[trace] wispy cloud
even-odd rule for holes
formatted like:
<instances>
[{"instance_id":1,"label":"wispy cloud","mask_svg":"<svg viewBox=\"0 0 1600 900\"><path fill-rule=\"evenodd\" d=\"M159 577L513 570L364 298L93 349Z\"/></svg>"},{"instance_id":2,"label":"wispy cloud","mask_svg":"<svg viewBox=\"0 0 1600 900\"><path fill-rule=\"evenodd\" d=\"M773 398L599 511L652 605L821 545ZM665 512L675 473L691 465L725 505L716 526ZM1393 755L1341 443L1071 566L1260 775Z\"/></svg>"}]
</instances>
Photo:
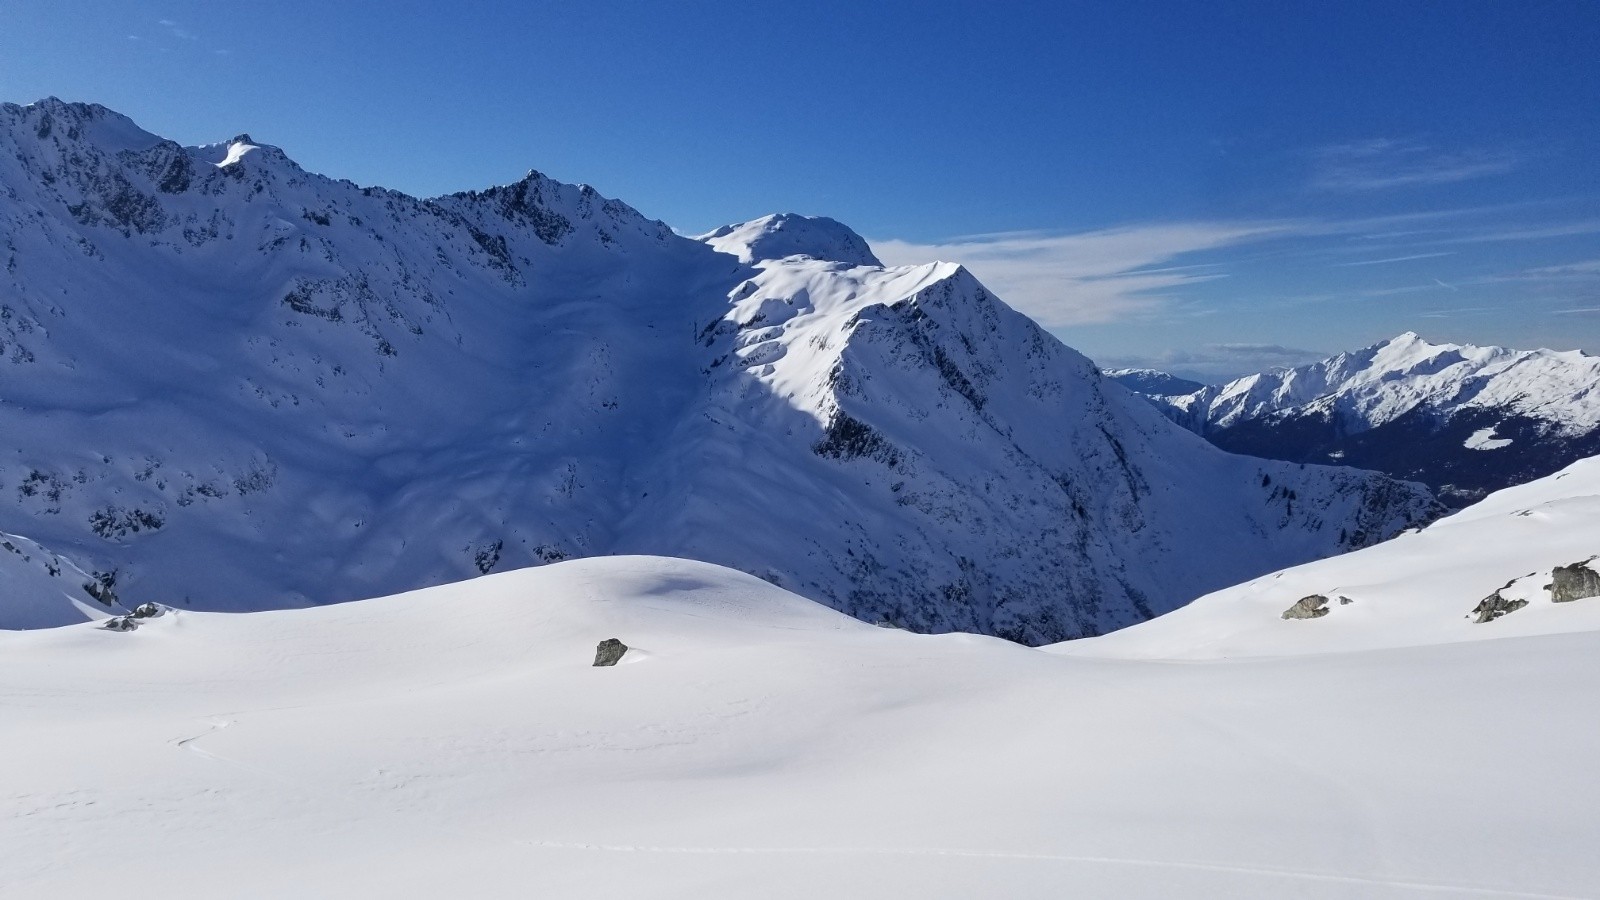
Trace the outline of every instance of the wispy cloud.
<instances>
[{"instance_id":1,"label":"wispy cloud","mask_svg":"<svg viewBox=\"0 0 1600 900\"><path fill-rule=\"evenodd\" d=\"M1538 225L1505 225L1511 215L1525 216L1550 203L1526 202L1361 217L1159 222L1064 234L1025 232L971 235L929 242L874 238L872 245L883 260L893 266L943 260L962 263L1009 303L1049 328L1132 321L1211 312L1198 305L1201 292L1185 290L1221 279L1274 269L1281 273L1299 266L1304 285L1325 287L1305 294L1257 300L1282 307L1433 292L1459 292L1464 287L1510 281L1588 280L1600 276L1600 260L1586 259L1565 265L1491 275L1467 275L1447 268L1418 280L1416 271L1400 265L1395 271L1409 272L1403 283L1340 285L1329 270L1354 270L1462 255L1462 245L1531 242L1600 233L1600 219L1557 220L1548 212Z\"/></svg>"},{"instance_id":2,"label":"wispy cloud","mask_svg":"<svg viewBox=\"0 0 1600 900\"><path fill-rule=\"evenodd\" d=\"M1525 241L1555 239L1600 233L1600 219L1588 219L1548 226L1494 229L1474 232L1428 242L1433 244Z\"/></svg>"},{"instance_id":3,"label":"wispy cloud","mask_svg":"<svg viewBox=\"0 0 1600 900\"><path fill-rule=\"evenodd\" d=\"M1447 251L1397 256L1378 259L1362 260L1331 264L1336 267L1355 267L1379 265L1450 256L1454 255L1454 251Z\"/></svg>"},{"instance_id":4,"label":"wispy cloud","mask_svg":"<svg viewBox=\"0 0 1600 900\"><path fill-rule=\"evenodd\" d=\"M1337 144L1320 148L1311 153L1313 168L1311 185L1323 191L1360 192L1415 186L1447 184L1508 173L1517 167L1518 159L1509 152L1477 149L1446 151L1415 141L1381 138Z\"/></svg>"},{"instance_id":5,"label":"wispy cloud","mask_svg":"<svg viewBox=\"0 0 1600 900\"><path fill-rule=\"evenodd\" d=\"M1048 328L1113 321L1161 308L1166 291L1227 276L1215 265L1168 265L1187 254L1231 246L1289 233L1293 224L1272 222L1193 222L1152 224L1061 235L1013 233L966 236L935 243L918 243L892 239L871 241L878 256L891 265L923 263L937 259L962 263L1007 301Z\"/></svg>"},{"instance_id":6,"label":"wispy cloud","mask_svg":"<svg viewBox=\"0 0 1600 900\"><path fill-rule=\"evenodd\" d=\"M1527 270L1527 274L1538 276L1581 276L1600 275L1600 259L1589 259L1570 263L1532 268Z\"/></svg>"},{"instance_id":7,"label":"wispy cloud","mask_svg":"<svg viewBox=\"0 0 1600 900\"><path fill-rule=\"evenodd\" d=\"M1463 307L1444 309L1435 309L1415 314L1420 318L1437 319L1446 319L1503 312L1499 307L1479 307Z\"/></svg>"},{"instance_id":8,"label":"wispy cloud","mask_svg":"<svg viewBox=\"0 0 1600 900\"><path fill-rule=\"evenodd\" d=\"M170 19L160 19L157 24L167 31L169 35L180 40L193 41L197 41L198 37L175 21Z\"/></svg>"},{"instance_id":9,"label":"wispy cloud","mask_svg":"<svg viewBox=\"0 0 1600 900\"><path fill-rule=\"evenodd\" d=\"M134 34L127 35L128 41L139 42L153 52L207 52L216 56L230 56L230 50L215 46L212 41L193 31L177 20L165 18L155 21L148 35Z\"/></svg>"}]
</instances>

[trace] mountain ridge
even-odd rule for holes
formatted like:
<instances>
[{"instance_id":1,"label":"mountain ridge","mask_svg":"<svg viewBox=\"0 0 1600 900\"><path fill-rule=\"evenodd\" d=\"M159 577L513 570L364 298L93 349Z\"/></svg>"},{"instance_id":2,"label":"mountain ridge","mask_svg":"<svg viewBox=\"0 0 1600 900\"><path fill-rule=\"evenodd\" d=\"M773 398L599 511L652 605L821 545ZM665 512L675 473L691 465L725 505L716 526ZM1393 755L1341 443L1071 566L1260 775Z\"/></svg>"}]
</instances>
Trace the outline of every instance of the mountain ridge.
<instances>
[{"instance_id":1,"label":"mountain ridge","mask_svg":"<svg viewBox=\"0 0 1600 900\"><path fill-rule=\"evenodd\" d=\"M1580 351L1524 350L1465 344L1432 344L1411 331L1387 340L1303 366L1255 374L1176 397L1141 392L1174 421L1229 451L1298 462L1333 462L1367 468L1425 483L1458 506L1510 485L1541 477L1600 450L1600 359Z\"/></svg>"},{"instance_id":2,"label":"mountain ridge","mask_svg":"<svg viewBox=\"0 0 1600 900\"><path fill-rule=\"evenodd\" d=\"M15 458L0 460L0 525L113 580L125 601L234 610L297 606L384 594L478 574L584 556L636 553L689 557L743 569L861 618L926 631L974 630L1037 643L1120 628L1259 570L1368 544L1434 514L1420 487L1347 470L1262 463L1220 454L1100 377L1093 365L997 299L958 265L871 266L833 225L781 215L720 236L759 249L775 221L801 224L765 259L718 251L593 190L530 174L515 183L424 200L313 174L245 139L196 151L151 136L107 109L48 104L0 107L0 185L7 194L0 346L9 370L0 426L22 437Z\"/></svg>"}]
</instances>

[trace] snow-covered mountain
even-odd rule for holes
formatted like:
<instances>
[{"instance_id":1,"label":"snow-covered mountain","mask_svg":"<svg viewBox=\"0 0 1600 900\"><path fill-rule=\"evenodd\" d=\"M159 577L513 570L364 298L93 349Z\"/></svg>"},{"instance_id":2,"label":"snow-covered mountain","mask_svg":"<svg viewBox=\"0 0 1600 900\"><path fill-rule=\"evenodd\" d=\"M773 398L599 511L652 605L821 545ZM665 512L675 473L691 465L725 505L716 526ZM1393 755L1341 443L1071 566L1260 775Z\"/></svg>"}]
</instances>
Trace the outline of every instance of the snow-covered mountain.
<instances>
[{"instance_id":1,"label":"snow-covered mountain","mask_svg":"<svg viewBox=\"0 0 1600 900\"><path fill-rule=\"evenodd\" d=\"M1556 474L1500 491L1451 516L1377 546L1273 573L1214 593L1172 613L1099 640L1060 648L1064 652L1095 652L1123 657L1208 658L1358 651L1521 636L1600 631L1600 461L1600 456L1578 462Z\"/></svg>"},{"instance_id":2,"label":"snow-covered mountain","mask_svg":"<svg viewBox=\"0 0 1600 900\"><path fill-rule=\"evenodd\" d=\"M1600 453L1600 358L1577 351L1527 350L1430 343L1412 332L1378 344L1301 367L1253 375L1179 396L1130 384L1178 422L1232 452L1298 462L1332 462L1380 471L1430 485L1445 499L1460 506L1490 492L1549 474L1576 460Z\"/></svg>"},{"instance_id":3,"label":"snow-covered mountain","mask_svg":"<svg viewBox=\"0 0 1600 900\"><path fill-rule=\"evenodd\" d=\"M1188 395L1206 388L1205 384L1176 376L1162 371L1146 368L1121 368L1102 370L1105 376L1139 393L1159 397Z\"/></svg>"},{"instance_id":4,"label":"snow-covered mountain","mask_svg":"<svg viewBox=\"0 0 1600 900\"><path fill-rule=\"evenodd\" d=\"M119 634L91 624L0 634L0 883L11 898L331 897L926 898L1280 898L1585 897L1600 883L1600 735L1593 704L1600 687L1600 633L1593 630L1460 644L1292 657L1155 662L1043 651L974 635L919 635L859 623L750 576L690 561L622 557L576 560L363 602L245 615L176 611ZM598 643L615 637L628 647L615 667L593 667ZM1367 599L1318 620L1277 623L1309 631L1339 624ZM1530 608L1478 629L1504 635ZM1084 651L1121 634L1069 644Z\"/></svg>"},{"instance_id":5,"label":"snow-covered mountain","mask_svg":"<svg viewBox=\"0 0 1600 900\"><path fill-rule=\"evenodd\" d=\"M1099 375L1091 363L1006 306L957 265L882 268L862 239L830 220L780 215L689 240L617 201L532 173L516 184L426 200L307 173L276 148L248 137L191 149L160 139L103 107L51 102L0 107L0 425L11 447L0 458L0 527L76 562L104 598L216 609L261 609L348 600L573 557L644 552L706 560L747 571L855 616L918 630L987 632L1036 643L1114 630L1263 571L1369 544L1435 512L1422 488L1347 469L1292 465L1223 455ZM61 622L82 617L81 604L55 603ZM0 627L38 619L18 619L0 604Z\"/></svg>"},{"instance_id":6,"label":"snow-covered mountain","mask_svg":"<svg viewBox=\"0 0 1600 900\"><path fill-rule=\"evenodd\" d=\"M735 256L746 263L783 259L792 256L803 256L860 266L883 267L865 240L851 229L831 218L803 216L792 214L773 214L744 223L721 227L696 238L718 250Z\"/></svg>"}]
</instances>

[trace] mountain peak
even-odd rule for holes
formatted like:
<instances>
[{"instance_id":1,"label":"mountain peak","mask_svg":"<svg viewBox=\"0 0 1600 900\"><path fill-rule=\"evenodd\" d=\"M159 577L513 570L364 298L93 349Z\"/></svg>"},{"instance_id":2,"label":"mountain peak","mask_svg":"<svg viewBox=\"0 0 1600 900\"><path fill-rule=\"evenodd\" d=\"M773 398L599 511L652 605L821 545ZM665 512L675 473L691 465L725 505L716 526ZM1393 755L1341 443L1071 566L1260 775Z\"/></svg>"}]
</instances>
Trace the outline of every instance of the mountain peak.
<instances>
[{"instance_id":1,"label":"mountain peak","mask_svg":"<svg viewBox=\"0 0 1600 900\"><path fill-rule=\"evenodd\" d=\"M67 101L51 96L23 106L8 103L0 105L0 123L26 125L32 129L36 138L41 141L50 139L88 142L111 154L126 150L143 151L162 143L161 138L141 128L130 119L102 105Z\"/></svg>"},{"instance_id":2,"label":"mountain peak","mask_svg":"<svg viewBox=\"0 0 1600 900\"><path fill-rule=\"evenodd\" d=\"M882 267L882 263L873 253L867 241L847 226L831 218L782 213L765 216L747 222L724 226L696 238L719 251L737 256L745 263L777 260L792 256L802 256L860 266Z\"/></svg>"},{"instance_id":3,"label":"mountain peak","mask_svg":"<svg viewBox=\"0 0 1600 900\"><path fill-rule=\"evenodd\" d=\"M279 147L257 141L249 133L240 133L225 141L188 148L186 152L195 160L209 163L225 170L247 160L252 167L268 165L298 172L303 170Z\"/></svg>"}]
</instances>

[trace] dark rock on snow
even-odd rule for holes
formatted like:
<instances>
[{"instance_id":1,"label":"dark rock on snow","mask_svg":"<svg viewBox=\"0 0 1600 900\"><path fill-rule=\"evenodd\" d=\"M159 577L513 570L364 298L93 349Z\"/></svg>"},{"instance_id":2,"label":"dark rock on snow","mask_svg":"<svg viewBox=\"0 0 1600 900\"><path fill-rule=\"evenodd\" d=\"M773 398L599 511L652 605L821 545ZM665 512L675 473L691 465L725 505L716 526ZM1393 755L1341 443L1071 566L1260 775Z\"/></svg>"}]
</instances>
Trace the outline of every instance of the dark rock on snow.
<instances>
[{"instance_id":1,"label":"dark rock on snow","mask_svg":"<svg viewBox=\"0 0 1600 900\"><path fill-rule=\"evenodd\" d=\"M1477 616L1475 622L1479 624L1487 623L1524 607L1528 605L1528 601L1519 599L1513 600L1508 600L1501 595L1500 591L1511 586L1517 579L1513 580L1483 599L1470 613Z\"/></svg>"},{"instance_id":2,"label":"dark rock on snow","mask_svg":"<svg viewBox=\"0 0 1600 900\"><path fill-rule=\"evenodd\" d=\"M1551 593L1551 601L1559 603L1600 596L1600 574L1588 567L1597 557L1592 557L1588 560L1565 566L1558 566L1552 570L1552 583L1546 586Z\"/></svg>"},{"instance_id":3,"label":"dark rock on snow","mask_svg":"<svg viewBox=\"0 0 1600 900\"><path fill-rule=\"evenodd\" d=\"M1329 598L1323 595L1313 594L1300 599L1282 613L1282 619L1308 619L1320 617L1326 615L1331 611L1327 606Z\"/></svg>"},{"instance_id":4,"label":"dark rock on snow","mask_svg":"<svg viewBox=\"0 0 1600 900\"><path fill-rule=\"evenodd\" d=\"M595 658L592 666L599 667L615 665L629 648L618 639L612 638L600 642L597 647Z\"/></svg>"}]
</instances>

